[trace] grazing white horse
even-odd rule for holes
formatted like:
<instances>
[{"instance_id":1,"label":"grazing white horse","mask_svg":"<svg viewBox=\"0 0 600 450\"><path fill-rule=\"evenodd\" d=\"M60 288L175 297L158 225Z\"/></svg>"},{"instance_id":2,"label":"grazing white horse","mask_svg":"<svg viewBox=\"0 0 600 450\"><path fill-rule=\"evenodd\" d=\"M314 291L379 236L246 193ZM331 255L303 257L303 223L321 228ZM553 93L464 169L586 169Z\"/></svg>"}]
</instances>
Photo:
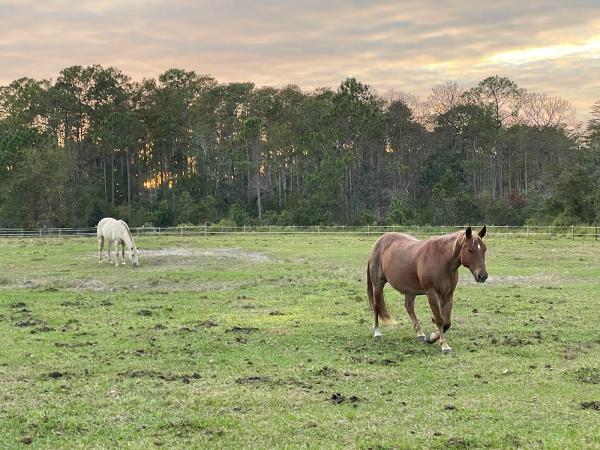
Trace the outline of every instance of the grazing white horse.
<instances>
[{"instance_id":1,"label":"grazing white horse","mask_svg":"<svg viewBox=\"0 0 600 450\"><path fill-rule=\"evenodd\" d=\"M113 218L104 218L97 224L97 235L99 242L99 262L101 262L103 253L104 241L108 241L107 249L109 262L112 262L111 255L111 246L114 243L116 253L115 266L119 266L119 245L122 245L122 264L125 265L125 247L127 246L133 266L138 266L138 252L132 236L128 226L123 220L117 220Z\"/></svg>"}]
</instances>

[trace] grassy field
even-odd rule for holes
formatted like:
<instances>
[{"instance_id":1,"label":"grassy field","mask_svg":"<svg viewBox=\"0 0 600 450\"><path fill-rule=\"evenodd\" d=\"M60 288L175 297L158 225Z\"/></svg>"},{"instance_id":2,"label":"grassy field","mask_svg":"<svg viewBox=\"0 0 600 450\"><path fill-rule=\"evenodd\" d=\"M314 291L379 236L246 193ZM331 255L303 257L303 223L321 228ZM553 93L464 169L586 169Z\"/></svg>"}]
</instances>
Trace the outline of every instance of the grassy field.
<instances>
[{"instance_id":1,"label":"grassy field","mask_svg":"<svg viewBox=\"0 0 600 450\"><path fill-rule=\"evenodd\" d=\"M384 328L382 340L373 340L365 289L366 260L375 237L307 236L140 237L140 268L97 263L95 238L0 240L0 448L191 448L529 448L600 448L600 245L592 241L488 239L488 282L477 286L464 268L455 297L453 325L447 336L454 353L445 356L437 345L417 344L399 294L386 287L388 304L399 325ZM426 299L419 296L416 311L427 332L433 331Z\"/></svg>"}]
</instances>

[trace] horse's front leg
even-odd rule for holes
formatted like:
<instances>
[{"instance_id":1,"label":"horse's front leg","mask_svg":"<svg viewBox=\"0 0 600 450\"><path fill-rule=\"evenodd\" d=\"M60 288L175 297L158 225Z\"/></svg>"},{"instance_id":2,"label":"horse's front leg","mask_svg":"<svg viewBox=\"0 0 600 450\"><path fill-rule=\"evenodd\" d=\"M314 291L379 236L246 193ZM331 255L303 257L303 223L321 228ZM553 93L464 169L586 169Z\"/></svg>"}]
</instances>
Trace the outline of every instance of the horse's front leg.
<instances>
[{"instance_id":1,"label":"horse's front leg","mask_svg":"<svg viewBox=\"0 0 600 450\"><path fill-rule=\"evenodd\" d=\"M443 326L441 334L440 343L442 347L442 351L446 353L451 352L452 348L448 344L445 339L445 334L451 326L451 314L453 303L453 295L451 294L442 299L441 305L441 313L443 321Z\"/></svg>"},{"instance_id":2,"label":"horse's front leg","mask_svg":"<svg viewBox=\"0 0 600 450\"><path fill-rule=\"evenodd\" d=\"M122 265L126 265L125 258L125 244L124 241L121 245L122 261Z\"/></svg>"},{"instance_id":3,"label":"horse's front leg","mask_svg":"<svg viewBox=\"0 0 600 450\"><path fill-rule=\"evenodd\" d=\"M430 344L437 341L441 346L443 353L447 353L452 351L445 338L444 333L450 326L445 327L445 315L447 315L449 321L452 304L452 296L443 297L433 290L427 294L431 310L433 314L433 320L438 329L436 332L432 333L429 339Z\"/></svg>"}]
</instances>

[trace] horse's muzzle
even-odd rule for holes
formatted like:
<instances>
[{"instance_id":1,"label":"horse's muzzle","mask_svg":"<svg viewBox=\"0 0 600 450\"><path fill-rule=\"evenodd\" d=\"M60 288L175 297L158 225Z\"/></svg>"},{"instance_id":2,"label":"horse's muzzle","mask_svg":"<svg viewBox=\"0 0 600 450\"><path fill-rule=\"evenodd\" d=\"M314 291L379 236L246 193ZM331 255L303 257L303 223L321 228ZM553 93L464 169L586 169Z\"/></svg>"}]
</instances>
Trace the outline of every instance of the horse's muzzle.
<instances>
[{"instance_id":1,"label":"horse's muzzle","mask_svg":"<svg viewBox=\"0 0 600 450\"><path fill-rule=\"evenodd\" d=\"M483 272L485 273L477 273L475 276L475 278L476 282L480 283L484 283L487 280L488 276L487 272Z\"/></svg>"}]
</instances>

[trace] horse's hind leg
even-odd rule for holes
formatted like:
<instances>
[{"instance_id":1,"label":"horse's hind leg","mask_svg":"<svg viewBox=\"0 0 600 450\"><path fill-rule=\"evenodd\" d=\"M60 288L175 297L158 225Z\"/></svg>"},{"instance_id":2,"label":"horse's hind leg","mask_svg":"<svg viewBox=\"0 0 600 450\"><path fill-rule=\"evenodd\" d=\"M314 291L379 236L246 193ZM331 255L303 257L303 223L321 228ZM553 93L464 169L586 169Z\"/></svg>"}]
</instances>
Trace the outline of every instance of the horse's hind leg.
<instances>
[{"instance_id":1,"label":"horse's hind leg","mask_svg":"<svg viewBox=\"0 0 600 450\"><path fill-rule=\"evenodd\" d=\"M112 262L112 258L111 253L112 242L109 240L107 244L107 248L108 260L110 262Z\"/></svg>"},{"instance_id":2,"label":"horse's hind leg","mask_svg":"<svg viewBox=\"0 0 600 450\"><path fill-rule=\"evenodd\" d=\"M422 342L427 342L426 336L422 329L420 322L418 320L414 311L415 295L409 294L405 294L405 306L408 314L413 324L414 329L416 332L416 337L417 341Z\"/></svg>"},{"instance_id":3,"label":"horse's hind leg","mask_svg":"<svg viewBox=\"0 0 600 450\"><path fill-rule=\"evenodd\" d=\"M375 305L383 304L384 300L383 297L383 291L386 280L374 280L373 287L373 294ZM377 308L375 308L374 315L374 337L382 337L381 329L379 325L379 312Z\"/></svg>"},{"instance_id":4,"label":"horse's hind leg","mask_svg":"<svg viewBox=\"0 0 600 450\"><path fill-rule=\"evenodd\" d=\"M99 246L99 261L100 263L102 261L102 257L104 244L104 237L100 236L102 237L99 237L99 242L98 240Z\"/></svg>"},{"instance_id":5,"label":"horse's hind leg","mask_svg":"<svg viewBox=\"0 0 600 450\"><path fill-rule=\"evenodd\" d=\"M377 311L374 311L374 337L381 337L382 335L381 330L379 324L379 315ZM376 285L373 288L373 294L375 301L376 302L380 301L380 298L382 294L382 289L378 289Z\"/></svg>"},{"instance_id":6,"label":"horse's hind leg","mask_svg":"<svg viewBox=\"0 0 600 450\"><path fill-rule=\"evenodd\" d=\"M380 317L384 321L391 321L391 318L384 301L383 289L387 281L383 275L380 266L379 258L376 249L369 260L367 268L367 290L370 304L374 314L374 337L381 337L381 330L379 324Z\"/></svg>"}]
</instances>

